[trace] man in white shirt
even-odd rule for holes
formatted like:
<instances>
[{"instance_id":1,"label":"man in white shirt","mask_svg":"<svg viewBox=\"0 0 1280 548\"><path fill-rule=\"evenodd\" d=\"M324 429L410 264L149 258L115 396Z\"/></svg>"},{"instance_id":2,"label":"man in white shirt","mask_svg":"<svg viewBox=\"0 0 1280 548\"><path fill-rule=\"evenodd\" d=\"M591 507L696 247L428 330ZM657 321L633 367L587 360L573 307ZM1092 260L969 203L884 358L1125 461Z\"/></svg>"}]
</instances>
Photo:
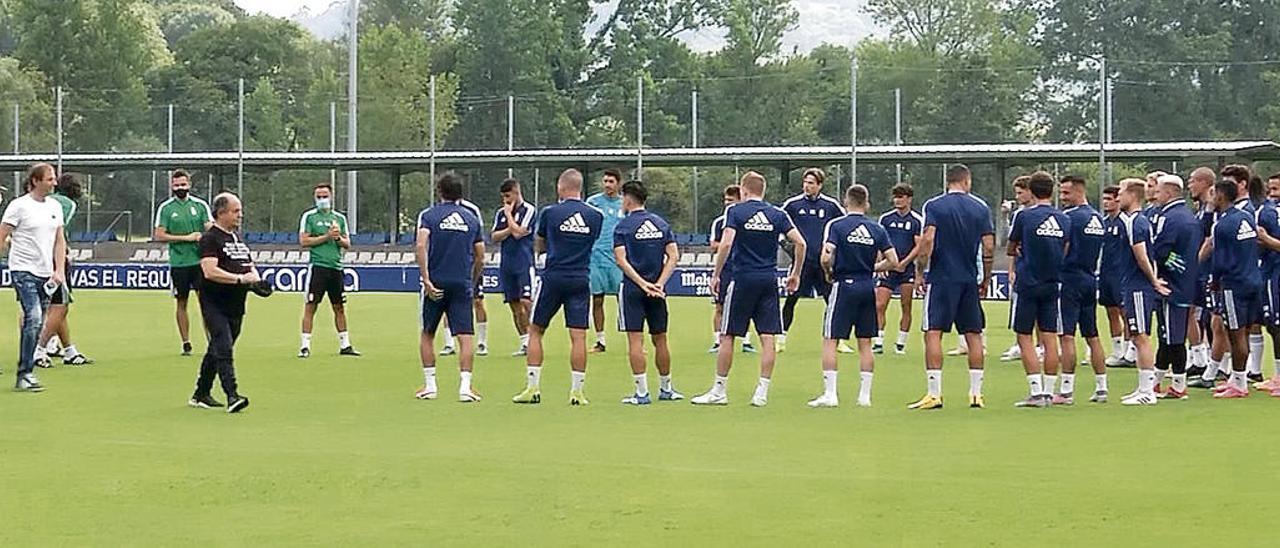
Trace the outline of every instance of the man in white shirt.
<instances>
[{"instance_id":1,"label":"man in white shirt","mask_svg":"<svg viewBox=\"0 0 1280 548\"><path fill-rule=\"evenodd\" d=\"M34 374L34 355L43 321L44 310L48 307L51 294L65 282L66 244L63 228L63 217L61 205L49 196L56 186L56 173L52 165L42 163L32 166L28 171L25 184L26 194L10 202L5 209L0 225L0 253L9 248L9 267L13 284L23 311L18 370L15 390L27 392L41 392L44 388Z\"/></svg>"}]
</instances>

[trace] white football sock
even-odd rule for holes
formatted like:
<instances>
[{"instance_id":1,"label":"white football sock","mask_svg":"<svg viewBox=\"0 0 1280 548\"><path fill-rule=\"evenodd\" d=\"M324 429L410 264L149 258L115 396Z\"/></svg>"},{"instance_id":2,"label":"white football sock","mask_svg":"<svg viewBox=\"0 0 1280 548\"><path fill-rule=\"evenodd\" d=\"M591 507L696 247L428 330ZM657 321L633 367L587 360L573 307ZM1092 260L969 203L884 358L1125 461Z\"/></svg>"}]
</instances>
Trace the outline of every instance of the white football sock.
<instances>
[{"instance_id":1,"label":"white football sock","mask_svg":"<svg viewBox=\"0 0 1280 548\"><path fill-rule=\"evenodd\" d=\"M436 369L434 365L429 366L423 366L422 370L424 377L424 384L427 390L431 392L436 391Z\"/></svg>"},{"instance_id":2,"label":"white football sock","mask_svg":"<svg viewBox=\"0 0 1280 548\"><path fill-rule=\"evenodd\" d=\"M1136 346L1132 342L1128 342L1123 357L1124 360L1130 362L1136 362Z\"/></svg>"},{"instance_id":3,"label":"white football sock","mask_svg":"<svg viewBox=\"0 0 1280 548\"><path fill-rule=\"evenodd\" d=\"M1063 373L1060 378L1061 385L1060 386L1059 393L1065 395L1070 395L1074 393L1074 389L1075 373Z\"/></svg>"},{"instance_id":4,"label":"white football sock","mask_svg":"<svg viewBox=\"0 0 1280 548\"><path fill-rule=\"evenodd\" d=\"M1265 340L1263 334L1250 334L1248 338L1248 343L1250 354L1247 363L1247 372L1250 374L1260 375L1261 371Z\"/></svg>"},{"instance_id":5,"label":"white football sock","mask_svg":"<svg viewBox=\"0 0 1280 548\"><path fill-rule=\"evenodd\" d=\"M660 387L660 391L672 391L672 379L671 375L659 375Z\"/></svg>"},{"instance_id":6,"label":"white football sock","mask_svg":"<svg viewBox=\"0 0 1280 548\"><path fill-rule=\"evenodd\" d=\"M899 331L897 339L896 344L900 346L905 346L909 337L909 333L905 331Z\"/></svg>"},{"instance_id":7,"label":"white football sock","mask_svg":"<svg viewBox=\"0 0 1280 548\"><path fill-rule=\"evenodd\" d=\"M1138 376L1139 380L1138 387L1138 392L1144 394L1153 394L1155 383L1155 375L1154 370L1150 370L1138 369Z\"/></svg>"},{"instance_id":8,"label":"white football sock","mask_svg":"<svg viewBox=\"0 0 1280 548\"><path fill-rule=\"evenodd\" d=\"M1168 373L1168 370L1159 369L1155 369L1155 386L1158 387L1162 385L1164 380Z\"/></svg>"},{"instance_id":9,"label":"white football sock","mask_svg":"<svg viewBox=\"0 0 1280 548\"><path fill-rule=\"evenodd\" d=\"M927 384L927 393L932 396L937 397L941 396L942 369L938 369L936 370L927 370L926 374Z\"/></svg>"},{"instance_id":10,"label":"white football sock","mask_svg":"<svg viewBox=\"0 0 1280 548\"><path fill-rule=\"evenodd\" d=\"M602 345L606 345L606 337L604 331L596 331L596 343Z\"/></svg>"},{"instance_id":11,"label":"white football sock","mask_svg":"<svg viewBox=\"0 0 1280 548\"><path fill-rule=\"evenodd\" d=\"M527 368L527 387L537 389L540 385L540 376L541 366L528 365Z\"/></svg>"},{"instance_id":12,"label":"white football sock","mask_svg":"<svg viewBox=\"0 0 1280 548\"><path fill-rule=\"evenodd\" d=\"M586 373L585 371L571 371L571 389L575 391L579 391L583 389Z\"/></svg>"},{"instance_id":13,"label":"white football sock","mask_svg":"<svg viewBox=\"0 0 1280 548\"><path fill-rule=\"evenodd\" d=\"M1111 357L1118 359L1123 357L1125 346L1125 342L1123 337L1112 337L1112 350Z\"/></svg>"},{"instance_id":14,"label":"white football sock","mask_svg":"<svg viewBox=\"0 0 1280 548\"><path fill-rule=\"evenodd\" d=\"M758 383L755 392L755 396L760 396L767 397L771 382L771 379L762 377L758 379Z\"/></svg>"},{"instance_id":15,"label":"white football sock","mask_svg":"<svg viewBox=\"0 0 1280 548\"><path fill-rule=\"evenodd\" d=\"M1057 375L1043 375L1043 380L1044 384L1043 389L1044 390L1043 394L1051 396L1055 394L1057 389Z\"/></svg>"},{"instance_id":16,"label":"white football sock","mask_svg":"<svg viewBox=\"0 0 1280 548\"><path fill-rule=\"evenodd\" d=\"M346 348L351 346L349 332L345 331L341 331L343 332L338 332L338 336L340 348Z\"/></svg>"},{"instance_id":17,"label":"white football sock","mask_svg":"<svg viewBox=\"0 0 1280 548\"><path fill-rule=\"evenodd\" d=\"M834 370L823 370L824 396L833 397L837 395L837 383L838 371Z\"/></svg>"},{"instance_id":18,"label":"white football sock","mask_svg":"<svg viewBox=\"0 0 1280 548\"><path fill-rule=\"evenodd\" d=\"M727 388L727 376L716 375L710 392L714 395L721 396L725 395Z\"/></svg>"},{"instance_id":19,"label":"white football sock","mask_svg":"<svg viewBox=\"0 0 1280 548\"><path fill-rule=\"evenodd\" d=\"M1180 392L1185 392L1187 385L1187 374L1173 374L1171 377L1171 388Z\"/></svg>"},{"instance_id":20,"label":"white football sock","mask_svg":"<svg viewBox=\"0 0 1280 548\"><path fill-rule=\"evenodd\" d=\"M520 335L520 339L521 347L527 347L529 342L529 336L527 333L523 335Z\"/></svg>"},{"instance_id":21,"label":"white football sock","mask_svg":"<svg viewBox=\"0 0 1280 548\"><path fill-rule=\"evenodd\" d=\"M487 342L488 326L487 322L479 322L475 324L476 330L476 345L483 345L487 346Z\"/></svg>"},{"instance_id":22,"label":"white football sock","mask_svg":"<svg viewBox=\"0 0 1280 548\"><path fill-rule=\"evenodd\" d=\"M860 373L860 378L859 401L865 402L869 402L871 398L873 379L874 374L871 372L864 371Z\"/></svg>"},{"instance_id":23,"label":"white football sock","mask_svg":"<svg viewBox=\"0 0 1280 548\"><path fill-rule=\"evenodd\" d=\"M1041 374L1027 374L1026 379L1028 384L1030 396L1038 396L1044 394L1043 377Z\"/></svg>"},{"instance_id":24,"label":"white football sock","mask_svg":"<svg viewBox=\"0 0 1280 548\"><path fill-rule=\"evenodd\" d=\"M300 348L305 349L310 349L312 335L309 333L301 333L301 344Z\"/></svg>"},{"instance_id":25,"label":"white football sock","mask_svg":"<svg viewBox=\"0 0 1280 548\"><path fill-rule=\"evenodd\" d=\"M972 396L978 396L982 394L984 375L984 369L969 369L970 384L969 393Z\"/></svg>"},{"instance_id":26,"label":"white football sock","mask_svg":"<svg viewBox=\"0 0 1280 548\"><path fill-rule=\"evenodd\" d=\"M879 330L877 334L873 339L873 345L882 345L884 337L884 330Z\"/></svg>"},{"instance_id":27,"label":"white football sock","mask_svg":"<svg viewBox=\"0 0 1280 548\"><path fill-rule=\"evenodd\" d=\"M635 394L642 397L648 395L649 393L646 374L633 374L633 381L635 385Z\"/></svg>"},{"instance_id":28,"label":"white football sock","mask_svg":"<svg viewBox=\"0 0 1280 548\"><path fill-rule=\"evenodd\" d=\"M445 348L453 348L455 345L455 340L453 334L451 330L446 323L443 330L443 340Z\"/></svg>"},{"instance_id":29,"label":"white football sock","mask_svg":"<svg viewBox=\"0 0 1280 548\"><path fill-rule=\"evenodd\" d=\"M786 333L784 333L776 335L777 343L783 345L787 344L786 343Z\"/></svg>"},{"instance_id":30,"label":"white football sock","mask_svg":"<svg viewBox=\"0 0 1280 548\"><path fill-rule=\"evenodd\" d=\"M63 356L68 358L73 357L79 355L79 353L74 344L64 346L63 352Z\"/></svg>"},{"instance_id":31,"label":"white football sock","mask_svg":"<svg viewBox=\"0 0 1280 548\"><path fill-rule=\"evenodd\" d=\"M713 331L713 345L718 345L720 342L721 332L719 331Z\"/></svg>"},{"instance_id":32,"label":"white football sock","mask_svg":"<svg viewBox=\"0 0 1280 548\"><path fill-rule=\"evenodd\" d=\"M472 391L472 372L468 371L462 371L460 374L460 381L459 394L470 394Z\"/></svg>"}]
</instances>

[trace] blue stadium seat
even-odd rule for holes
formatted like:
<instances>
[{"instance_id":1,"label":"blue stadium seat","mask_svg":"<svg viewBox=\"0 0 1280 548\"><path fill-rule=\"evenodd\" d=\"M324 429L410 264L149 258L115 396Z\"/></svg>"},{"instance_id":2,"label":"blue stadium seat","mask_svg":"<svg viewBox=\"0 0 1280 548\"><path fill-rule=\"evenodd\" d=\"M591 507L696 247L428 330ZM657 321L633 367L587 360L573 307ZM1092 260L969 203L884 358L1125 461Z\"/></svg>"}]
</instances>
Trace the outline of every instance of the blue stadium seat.
<instances>
[{"instance_id":1,"label":"blue stadium seat","mask_svg":"<svg viewBox=\"0 0 1280 548\"><path fill-rule=\"evenodd\" d=\"M261 243L261 238L260 233L256 232L244 232L244 238L245 242L249 244L256 244Z\"/></svg>"},{"instance_id":2,"label":"blue stadium seat","mask_svg":"<svg viewBox=\"0 0 1280 548\"><path fill-rule=\"evenodd\" d=\"M397 245L411 245L415 243L415 233L405 233L401 234L397 242Z\"/></svg>"}]
</instances>

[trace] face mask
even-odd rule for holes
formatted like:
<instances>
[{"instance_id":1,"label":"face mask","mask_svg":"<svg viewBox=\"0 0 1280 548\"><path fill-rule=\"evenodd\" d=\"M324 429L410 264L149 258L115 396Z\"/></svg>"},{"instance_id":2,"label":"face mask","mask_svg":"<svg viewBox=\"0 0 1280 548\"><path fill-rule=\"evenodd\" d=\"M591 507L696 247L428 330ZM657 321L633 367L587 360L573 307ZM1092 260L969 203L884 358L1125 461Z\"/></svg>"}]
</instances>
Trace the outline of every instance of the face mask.
<instances>
[{"instance_id":1,"label":"face mask","mask_svg":"<svg viewBox=\"0 0 1280 548\"><path fill-rule=\"evenodd\" d=\"M322 210L330 210L332 202L330 198L315 198L315 204L316 208Z\"/></svg>"},{"instance_id":2,"label":"face mask","mask_svg":"<svg viewBox=\"0 0 1280 548\"><path fill-rule=\"evenodd\" d=\"M173 189L173 195L179 199L186 199L189 193L189 189Z\"/></svg>"}]
</instances>

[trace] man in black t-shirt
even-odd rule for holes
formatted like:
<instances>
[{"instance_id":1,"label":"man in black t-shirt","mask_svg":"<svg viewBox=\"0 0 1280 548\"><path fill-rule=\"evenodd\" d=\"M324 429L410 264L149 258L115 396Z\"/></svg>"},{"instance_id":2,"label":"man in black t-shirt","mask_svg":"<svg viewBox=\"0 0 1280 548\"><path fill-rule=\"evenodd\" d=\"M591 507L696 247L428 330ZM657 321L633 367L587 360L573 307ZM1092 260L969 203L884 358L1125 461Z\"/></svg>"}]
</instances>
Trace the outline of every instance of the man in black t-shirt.
<instances>
[{"instance_id":1,"label":"man in black t-shirt","mask_svg":"<svg viewBox=\"0 0 1280 548\"><path fill-rule=\"evenodd\" d=\"M210 394L215 376L219 378L227 400L226 408L228 413L237 413L248 406L249 399L238 393L233 360L234 344L240 333L245 309L246 295L251 285L259 283L260 279L248 248L236 233L240 226L242 215L242 204L234 194L224 192L213 199L214 224L203 234L199 242L200 261L203 277L202 291L199 295L204 323L208 333L209 345L201 365L195 391L189 402L190 407L205 408L216 408L224 406L212 398Z\"/></svg>"}]
</instances>

